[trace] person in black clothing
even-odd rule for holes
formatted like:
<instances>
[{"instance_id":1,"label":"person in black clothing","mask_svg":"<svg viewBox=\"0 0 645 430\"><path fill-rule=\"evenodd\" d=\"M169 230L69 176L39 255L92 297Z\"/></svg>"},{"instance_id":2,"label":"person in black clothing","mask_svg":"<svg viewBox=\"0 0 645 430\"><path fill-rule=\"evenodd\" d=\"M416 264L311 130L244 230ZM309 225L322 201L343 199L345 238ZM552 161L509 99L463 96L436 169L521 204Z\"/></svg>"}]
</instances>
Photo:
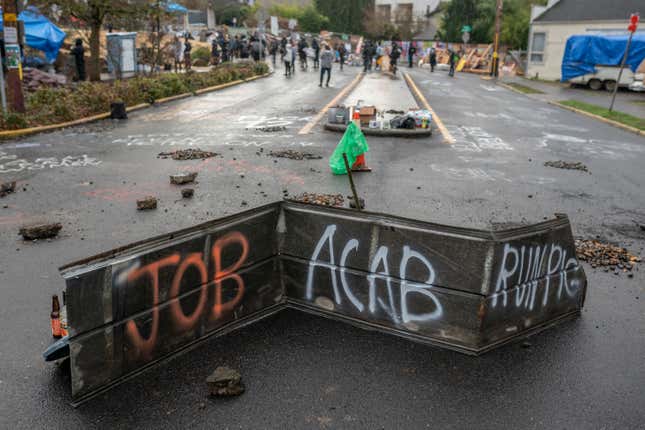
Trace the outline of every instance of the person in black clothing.
<instances>
[{"instance_id":1,"label":"person in black clothing","mask_svg":"<svg viewBox=\"0 0 645 430\"><path fill-rule=\"evenodd\" d=\"M431 73L432 71L433 73L437 63L436 51L433 47L430 53L430 57L429 60L431 68Z\"/></svg>"},{"instance_id":2,"label":"person in black clothing","mask_svg":"<svg viewBox=\"0 0 645 430\"><path fill-rule=\"evenodd\" d=\"M412 68L413 66L413 60L414 56L416 53L416 48L411 42L410 46L408 50L408 56L409 68Z\"/></svg>"},{"instance_id":3,"label":"person in black clothing","mask_svg":"<svg viewBox=\"0 0 645 430\"><path fill-rule=\"evenodd\" d=\"M401 54L400 48L396 42L392 41L392 46L390 54L390 68L393 73L396 73L398 60Z\"/></svg>"},{"instance_id":4,"label":"person in black clothing","mask_svg":"<svg viewBox=\"0 0 645 430\"><path fill-rule=\"evenodd\" d=\"M189 40L189 37L186 37L184 45L184 63L186 71L191 70L192 64L191 56L192 46Z\"/></svg>"},{"instance_id":5,"label":"person in black clothing","mask_svg":"<svg viewBox=\"0 0 645 430\"><path fill-rule=\"evenodd\" d=\"M279 44L277 40L276 41L275 39L271 41L269 52L272 57L272 63L275 68L276 65L276 59L279 48Z\"/></svg>"},{"instance_id":6,"label":"person in black clothing","mask_svg":"<svg viewBox=\"0 0 645 430\"><path fill-rule=\"evenodd\" d=\"M373 58L372 51L371 42L367 40L362 49L361 55L362 55L363 62L364 68L364 72L368 72L368 70L371 70L372 56Z\"/></svg>"},{"instance_id":7,"label":"person in black clothing","mask_svg":"<svg viewBox=\"0 0 645 430\"><path fill-rule=\"evenodd\" d=\"M339 55L340 70L342 71L345 60L345 59L347 52L346 48L344 44L345 43L341 43L338 49Z\"/></svg>"},{"instance_id":8,"label":"person in black clothing","mask_svg":"<svg viewBox=\"0 0 645 430\"><path fill-rule=\"evenodd\" d=\"M312 47L314 51L314 69L317 69L320 65L320 47L317 40L314 38L312 42Z\"/></svg>"},{"instance_id":9,"label":"person in black clothing","mask_svg":"<svg viewBox=\"0 0 645 430\"><path fill-rule=\"evenodd\" d=\"M450 68L449 75L450 77L454 77L455 71L456 61L457 63L458 58L457 54L451 50L449 50L449 56L450 54L449 61Z\"/></svg>"},{"instance_id":10,"label":"person in black clothing","mask_svg":"<svg viewBox=\"0 0 645 430\"><path fill-rule=\"evenodd\" d=\"M308 66L307 61L307 57L306 50L308 47L307 42L303 39L305 38L301 38L298 44L298 56L299 54L301 70L307 70Z\"/></svg>"},{"instance_id":11,"label":"person in black clothing","mask_svg":"<svg viewBox=\"0 0 645 430\"><path fill-rule=\"evenodd\" d=\"M71 53L74 56L75 60L76 76L77 80L82 81L86 81L85 65L85 61L84 54L85 50L83 46L83 43L81 39L76 39L74 48L72 48Z\"/></svg>"}]
</instances>

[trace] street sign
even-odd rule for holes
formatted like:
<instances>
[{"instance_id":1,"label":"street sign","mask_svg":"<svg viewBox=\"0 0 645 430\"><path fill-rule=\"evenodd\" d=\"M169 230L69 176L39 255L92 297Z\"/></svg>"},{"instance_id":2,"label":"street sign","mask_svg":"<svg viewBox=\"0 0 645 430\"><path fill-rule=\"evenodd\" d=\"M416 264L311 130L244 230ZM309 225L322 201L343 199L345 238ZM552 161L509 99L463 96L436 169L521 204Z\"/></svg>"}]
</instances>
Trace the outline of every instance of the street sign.
<instances>
[{"instance_id":1,"label":"street sign","mask_svg":"<svg viewBox=\"0 0 645 430\"><path fill-rule=\"evenodd\" d=\"M464 25L461 30L462 33L471 33L472 31L472 27L469 25Z\"/></svg>"},{"instance_id":2,"label":"street sign","mask_svg":"<svg viewBox=\"0 0 645 430\"><path fill-rule=\"evenodd\" d=\"M629 32L631 33L635 33L637 29L639 21L639 15L640 14L636 13L630 16L630 24L628 27Z\"/></svg>"},{"instance_id":3,"label":"street sign","mask_svg":"<svg viewBox=\"0 0 645 430\"><path fill-rule=\"evenodd\" d=\"M4 29L5 43L8 44L17 44L18 42L18 35L17 28L15 27L7 27Z\"/></svg>"}]
</instances>

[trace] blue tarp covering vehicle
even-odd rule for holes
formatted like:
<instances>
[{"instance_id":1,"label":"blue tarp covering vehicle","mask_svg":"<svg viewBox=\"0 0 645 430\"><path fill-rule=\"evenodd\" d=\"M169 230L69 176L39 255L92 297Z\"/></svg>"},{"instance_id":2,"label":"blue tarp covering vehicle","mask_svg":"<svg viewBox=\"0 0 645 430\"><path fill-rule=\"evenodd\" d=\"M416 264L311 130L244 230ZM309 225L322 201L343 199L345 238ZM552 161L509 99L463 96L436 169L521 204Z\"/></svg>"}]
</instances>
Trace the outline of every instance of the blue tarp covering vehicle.
<instances>
[{"instance_id":1,"label":"blue tarp covering vehicle","mask_svg":"<svg viewBox=\"0 0 645 430\"><path fill-rule=\"evenodd\" d=\"M596 72L596 65L619 66L624 55L629 35L605 35L596 34L592 35L575 35L570 37L567 42L562 63L562 81L565 82L577 77ZM625 63L634 73L645 58L645 34L635 33L633 37L628 56Z\"/></svg>"},{"instance_id":2,"label":"blue tarp covering vehicle","mask_svg":"<svg viewBox=\"0 0 645 430\"><path fill-rule=\"evenodd\" d=\"M29 8L20 13L19 20L24 21L26 44L30 47L44 52L45 56L49 62L53 62L56 58L65 38L65 33L34 8ZM3 31L3 27L2 14L0 14L0 31Z\"/></svg>"}]
</instances>

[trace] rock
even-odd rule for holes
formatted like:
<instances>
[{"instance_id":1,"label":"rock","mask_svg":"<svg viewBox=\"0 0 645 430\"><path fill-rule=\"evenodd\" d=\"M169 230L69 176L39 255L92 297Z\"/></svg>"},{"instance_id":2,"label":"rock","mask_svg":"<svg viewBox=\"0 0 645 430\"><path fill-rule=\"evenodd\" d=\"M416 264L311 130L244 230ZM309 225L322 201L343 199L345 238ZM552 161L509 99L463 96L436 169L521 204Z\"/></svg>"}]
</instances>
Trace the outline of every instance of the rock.
<instances>
[{"instance_id":1,"label":"rock","mask_svg":"<svg viewBox=\"0 0 645 430\"><path fill-rule=\"evenodd\" d=\"M244 386L241 380L241 375L236 371L227 367L219 366L206 380L209 390L211 396L237 396L242 394L245 390Z\"/></svg>"},{"instance_id":2,"label":"rock","mask_svg":"<svg viewBox=\"0 0 645 430\"><path fill-rule=\"evenodd\" d=\"M170 182L171 184L180 185L194 182L198 174L197 172L191 172L187 173L182 173L174 175L170 175Z\"/></svg>"},{"instance_id":3,"label":"rock","mask_svg":"<svg viewBox=\"0 0 645 430\"><path fill-rule=\"evenodd\" d=\"M192 198L194 195L194 189L190 188L186 188L181 190L182 197L187 199L188 198Z\"/></svg>"},{"instance_id":4,"label":"rock","mask_svg":"<svg viewBox=\"0 0 645 430\"><path fill-rule=\"evenodd\" d=\"M357 207L353 197L348 197L349 203L350 208L356 209ZM365 208L365 201L364 199L359 197L360 210Z\"/></svg>"},{"instance_id":5,"label":"rock","mask_svg":"<svg viewBox=\"0 0 645 430\"><path fill-rule=\"evenodd\" d=\"M257 127L256 129L257 131L268 132L276 132L285 131L287 128L284 126L265 126L263 127Z\"/></svg>"},{"instance_id":6,"label":"rock","mask_svg":"<svg viewBox=\"0 0 645 430\"><path fill-rule=\"evenodd\" d=\"M10 181L12 182L0 183L0 198L4 197L7 195L15 192L16 185L16 181Z\"/></svg>"},{"instance_id":7,"label":"rock","mask_svg":"<svg viewBox=\"0 0 645 430\"><path fill-rule=\"evenodd\" d=\"M148 196L141 199L137 200L137 210L153 210L157 208L157 198L156 198L152 196Z\"/></svg>"},{"instance_id":8,"label":"rock","mask_svg":"<svg viewBox=\"0 0 645 430\"><path fill-rule=\"evenodd\" d=\"M46 239L56 237L62 228L62 223L53 223L51 224L41 224L28 226L24 226L20 228L19 233L23 238L25 240L29 240Z\"/></svg>"}]
</instances>

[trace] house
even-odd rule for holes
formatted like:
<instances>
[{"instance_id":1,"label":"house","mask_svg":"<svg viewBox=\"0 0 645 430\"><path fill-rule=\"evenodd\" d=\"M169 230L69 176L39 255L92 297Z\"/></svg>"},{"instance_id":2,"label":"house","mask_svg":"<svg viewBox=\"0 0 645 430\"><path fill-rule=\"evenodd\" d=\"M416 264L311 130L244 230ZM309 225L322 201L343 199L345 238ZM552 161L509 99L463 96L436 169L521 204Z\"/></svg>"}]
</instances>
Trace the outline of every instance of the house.
<instances>
[{"instance_id":1,"label":"house","mask_svg":"<svg viewBox=\"0 0 645 430\"><path fill-rule=\"evenodd\" d=\"M531 13L527 76L550 80L560 80L562 60L568 38L573 35L594 33L611 34L626 34L630 15L639 12L641 17L645 17L645 0L549 0L547 6L533 6ZM645 32L645 26L642 22L638 32Z\"/></svg>"},{"instance_id":2,"label":"house","mask_svg":"<svg viewBox=\"0 0 645 430\"><path fill-rule=\"evenodd\" d=\"M433 40L440 25L442 14L442 4L446 2L443 0L375 0L375 11L377 16L396 25L401 26L415 27L421 30L418 36L415 37L416 40Z\"/></svg>"}]
</instances>

